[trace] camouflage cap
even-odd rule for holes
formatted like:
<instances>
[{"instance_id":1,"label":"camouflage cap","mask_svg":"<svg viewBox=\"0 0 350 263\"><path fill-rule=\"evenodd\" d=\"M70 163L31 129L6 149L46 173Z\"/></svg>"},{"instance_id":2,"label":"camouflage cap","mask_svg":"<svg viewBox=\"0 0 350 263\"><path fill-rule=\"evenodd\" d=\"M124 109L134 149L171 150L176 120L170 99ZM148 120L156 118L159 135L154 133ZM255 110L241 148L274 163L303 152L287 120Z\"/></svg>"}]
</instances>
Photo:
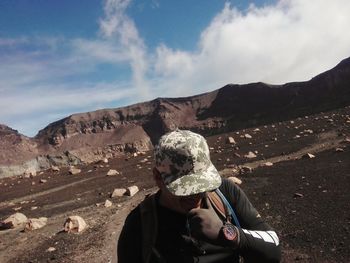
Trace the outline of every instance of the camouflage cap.
<instances>
[{"instance_id":1,"label":"camouflage cap","mask_svg":"<svg viewBox=\"0 0 350 263\"><path fill-rule=\"evenodd\" d=\"M191 195L213 190L217 188L221 185L221 177L210 159L210 155L208 146L206 140L200 135L187 130L180 130L178 129L166 134L161 137L158 144L155 148L155 159L156 167L164 181L167 188L172 194L179 196L184 196Z\"/></svg>"}]
</instances>

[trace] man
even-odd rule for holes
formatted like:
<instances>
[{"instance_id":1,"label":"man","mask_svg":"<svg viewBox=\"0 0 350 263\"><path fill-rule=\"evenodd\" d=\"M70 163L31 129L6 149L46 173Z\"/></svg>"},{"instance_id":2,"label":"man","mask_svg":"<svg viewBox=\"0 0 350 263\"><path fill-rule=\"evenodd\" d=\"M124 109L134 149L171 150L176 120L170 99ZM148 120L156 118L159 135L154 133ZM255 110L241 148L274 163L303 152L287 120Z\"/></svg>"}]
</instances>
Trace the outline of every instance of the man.
<instances>
[{"instance_id":1,"label":"man","mask_svg":"<svg viewBox=\"0 0 350 263\"><path fill-rule=\"evenodd\" d=\"M245 262L280 262L280 247L278 237L268 224L264 222L241 189L229 180L221 178L218 172L210 160L209 150L206 141L201 135L186 130L176 130L161 137L158 144L155 148L155 166L153 172L159 191L154 195L148 197L128 215L118 242L118 263L143 262L175 262L179 263L192 262L221 262L239 262L241 256ZM220 192L225 196L219 201L214 202L213 191ZM225 200L230 203L224 206Z\"/></svg>"}]
</instances>

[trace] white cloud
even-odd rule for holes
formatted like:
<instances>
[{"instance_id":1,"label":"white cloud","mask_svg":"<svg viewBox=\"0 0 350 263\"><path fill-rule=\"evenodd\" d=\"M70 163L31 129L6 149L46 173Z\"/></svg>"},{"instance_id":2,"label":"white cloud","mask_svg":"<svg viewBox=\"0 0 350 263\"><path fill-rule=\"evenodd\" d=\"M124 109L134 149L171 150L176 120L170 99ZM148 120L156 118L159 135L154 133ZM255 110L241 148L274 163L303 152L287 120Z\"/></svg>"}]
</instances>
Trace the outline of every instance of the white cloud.
<instances>
[{"instance_id":1,"label":"white cloud","mask_svg":"<svg viewBox=\"0 0 350 263\"><path fill-rule=\"evenodd\" d=\"M108 40L116 45L120 45L124 51L124 55L128 58L131 69L133 74L132 78L133 84L139 91L140 95L140 99L146 99L150 98L149 84L146 76L148 69L148 60L146 55L147 51L142 38L140 37L137 29L134 23L124 12L130 3L130 0L107 0L105 6L105 18L100 21L100 30L102 35Z\"/></svg>"},{"instance_id":2,"label":"white cloud","mask_svg":"<svg viewBox=\"0 0 350 263\"><path fill-rule=\"evenodd\" d=\"M271 83L286 83L284 82L306 80L334 66L341 60L350 55L350 34L345 33L350 22L350 1L345 0L327 1L319 0L315 1L285 0L273 5L259 8L252 5L246 12L239 11L229 4L219 13L202 33L198 45L198 51L191 53L187 53L180 50L172 50L162 45L157 49L161 55L157 57L156 68L159 75L171 76L175 82L178 76L183 83L172 83L176 86L182 86L188 83L194 85L189 87L197 92L216 89L228 83L244 83L261 81ZM183 69L189 69L190 73L185 79Z\"/></svg>"}]
</instances>

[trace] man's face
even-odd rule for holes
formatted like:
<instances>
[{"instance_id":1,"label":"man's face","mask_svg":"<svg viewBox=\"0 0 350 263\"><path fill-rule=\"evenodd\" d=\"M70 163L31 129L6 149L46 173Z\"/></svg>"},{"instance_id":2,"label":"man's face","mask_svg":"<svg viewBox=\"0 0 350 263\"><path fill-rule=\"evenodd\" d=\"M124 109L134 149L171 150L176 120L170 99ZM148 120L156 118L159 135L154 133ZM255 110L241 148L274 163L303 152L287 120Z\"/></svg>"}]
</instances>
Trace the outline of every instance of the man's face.
<instances>
[{"instance_id":1,"label":"man's face","mask_svg":"<svg viewBox=\"0 0 350 263\"><path fill-rule=\"evenodd\" d=\"M164 183L164 182L156 168L154 168L153 171L154 177L157 184L161 191L160 202L162 205L173 210L181 213L186 214L192 209L195 208L199 208L201 205L202 199L205 197L206 193L201 193L193 195L185 196L176 196L169 192Z\"/></svg>"},{"instance_id":2,"label":"man's face","mask_svg":"<svg viewBox=\"0 0 350 263\"><path fill-rule=\"evenodd\" d=\"M186 214L192 209L201 207L201 205L202 201L205 196L205 193L203 193L187 196L176 196L172 194L166 189L162 189L162 193L164 204L169 208L178 212Z\"/></svg>"}]
</instances>

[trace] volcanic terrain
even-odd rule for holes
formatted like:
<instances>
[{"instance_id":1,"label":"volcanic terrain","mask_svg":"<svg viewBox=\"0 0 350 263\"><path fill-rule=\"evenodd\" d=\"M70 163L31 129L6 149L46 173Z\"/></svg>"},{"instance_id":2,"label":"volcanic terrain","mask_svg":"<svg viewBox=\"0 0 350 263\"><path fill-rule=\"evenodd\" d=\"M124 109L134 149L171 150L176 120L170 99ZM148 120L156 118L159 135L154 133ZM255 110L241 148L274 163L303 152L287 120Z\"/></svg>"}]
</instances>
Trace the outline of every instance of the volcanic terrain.
<instances>
[{"instance_id":1,"label":"volcanic terrain","mask_svg":"<svg viewBox=\"0 0 350 263\"><path fill-rule=\"evenodd\" d=\"M350 178L350 106L334 110L253 127L226 132L207 137L213 162L224 177L235 176L242 180L241 186L260 213L277 231L281 241L283 252L283 262L350 262L350 204L349 200ZM115 262L116 252L115 248L117 239L127 213L139 203L148 194L155 191L151 173L153 162L152 150L112 157L108 161L77 165L82 171L75 175L69 174L68 167L55 171L49 169L27 178L15 176L0 179L0 221L17 211L34 218L45 216L49 219L47 225L41 229L25 232L20 229L7 229L0 231L0 262L6 263L35 262ZM84 218L89 226L82 234L69 234L62 231L65 219L71 215L78 215ZM136 184L140 190L136 195L111 198L111 194L115 188L124 188ZM119 175L105 176L110 169L119 170ZM103 205L106 199L112 201L112 206L107 208ZM231 135L237 143L232 145L226 141ZM247 158L249 152L255 153L256 157ZM48 251L48 247L54 247L54 251Z\"/></svg>"}]
</instances>

